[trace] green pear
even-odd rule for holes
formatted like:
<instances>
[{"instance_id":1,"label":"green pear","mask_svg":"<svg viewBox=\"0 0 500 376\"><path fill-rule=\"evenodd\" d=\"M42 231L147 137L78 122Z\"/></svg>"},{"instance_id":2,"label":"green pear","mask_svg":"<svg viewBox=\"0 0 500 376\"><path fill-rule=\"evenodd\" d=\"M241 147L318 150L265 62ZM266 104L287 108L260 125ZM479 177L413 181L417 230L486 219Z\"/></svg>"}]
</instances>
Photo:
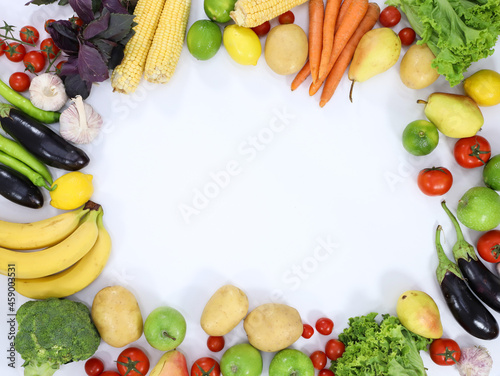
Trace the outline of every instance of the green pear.
<instances>
[{"instance_id":1,"label":"green pear","mask_svg":"<svg viewBox=\"0 0 500 376\"><path fill-rule=\"evenodd\" d=\"M429 295L424 292L416 290L410 290L402 293L397 302L397 315L402 325L410 331L426 338L436 339L441 337L443 333L443 329L440 317L440 312L434 300Z\"/></svg>"},{"instance_id":2,"label":"green pear","mask_svg":"<svg viewBox=\"0 0 500 376\"><path fill-rule=\"evenodd\" d=\"M424 112L428 119L445 135L452 138L462 138L474 136L484 124L484 118L480 109L476 103L469 97L464 95L437 92L431 94L426 101L420 100L416 102L420 103L424 103L425 107Z\"/></svg>"},{"instance_id":3,"label":"green pear","mask_svg":"<svg viewBox=\"0 0 500 376\"><path fill-rule=\"evenodd\" d=\"M465 193L459 201L457 208L457 217L462 224L471 229L477 231L488 231L497 227L500 223L500 194L489 188L480 186L471 188L467 191Z\"/></svg>"}]
</instances>

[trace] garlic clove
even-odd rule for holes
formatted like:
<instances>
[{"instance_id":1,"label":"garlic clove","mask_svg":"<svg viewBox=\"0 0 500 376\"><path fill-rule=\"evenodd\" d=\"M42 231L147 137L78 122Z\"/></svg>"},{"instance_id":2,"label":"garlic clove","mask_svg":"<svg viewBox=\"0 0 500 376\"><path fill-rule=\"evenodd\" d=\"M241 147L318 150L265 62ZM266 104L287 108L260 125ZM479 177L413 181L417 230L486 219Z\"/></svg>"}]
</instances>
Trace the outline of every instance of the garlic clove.
<instances>
[{"instance_id":1,"label":"garlic clove","mask_svg":"<svg viewBox=\"0 0 500 376\"><path fill-rule=\"evenodd\" d=\"M29 89L30 99L33 105L38 108L47 111L58 111L65 105L68 99L63 82L59 76L48 73L44 73L34 77L31 82Z\"/></svg>"},{"instance_id":2,"label":"garlic clove","mask_svg":"<svg viewBox=\"0 0 500 376\"><path fill-rule=\"evenodd\" d=\"M72 101L72 104L65 110L61 114L59 122L60 122L60 134L65 139L76 144L87 144L93 141L99 133L103 123L102 117L96 112L92 106L87 103L84 103L81 96L77 95Z\"/></svg>"}]
</instances>

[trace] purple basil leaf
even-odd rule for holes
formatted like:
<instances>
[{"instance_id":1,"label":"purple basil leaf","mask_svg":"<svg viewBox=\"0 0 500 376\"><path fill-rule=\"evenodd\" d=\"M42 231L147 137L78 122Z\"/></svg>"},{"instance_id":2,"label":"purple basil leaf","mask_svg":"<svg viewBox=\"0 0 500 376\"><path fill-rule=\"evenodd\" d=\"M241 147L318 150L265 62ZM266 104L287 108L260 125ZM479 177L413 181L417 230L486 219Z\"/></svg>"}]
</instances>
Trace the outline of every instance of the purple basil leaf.
<instances>
[{"instance_id":1,"label":"purple basil leaf","mask_svg":"<svg viewBox=\"0 0 500 376\"><path fill-rule=\"evenodd\" d=\"M128 14L128 10L127 9L120 1L121 0L102 0L102 5L112 13L127 14Z\"/></svg>"},{"instance_id":2,"label":"purple basil leaf","mask_svg":"<svg viewBox=\"0 0 500 376\"><path fill-rule=\"evenodd\" d=\"M124 55L124 50L125 46L120 44L119 43L112 51L111 56L108 62L108 68L112 70L114 69L120 64L123 59Z\"/></svg>"},{"instance_id":3,"label":"purple basil leaf","mask_svg":"<svg viewBox=\"0 0 500 376\"><path fill-rule=\"evenodd\" d=\"M82 80L82 79L79 75L75 74L76 75L70 75L65 77L64 80L65 90L68 97L75 98L78 94L83 98L81 99L85 99L89 96L91 89L92 83L87 81Z\"/></svg>"},{"instance_id":4,"label":"purple basil leaf","mask_svg":"<svg viewBox=\"0 0 500 376\"><path fill-rule=\"evenodd\" d=\"M62 66L61 69L60 76L67 76L71 75L78 74L78 60L77 56L70 56L67 60Z\"/></svg>"},{"instance_id":5,"label":"purple basil leaf","mask_svg":"<svg viewBox=\"0 0 500 376\"><path fill-rule=\"evenodd\" d=\"M80 44L80 51L78 57L78 69L82 80L91 82L100 82L104 81L109 78L109 72L106 63L97 49L88 43Z\"/></svg>"},{"instance_id":6,"label":"purple basil leaf","mask_svg":"<svg viewBox=\"0 0 500 376\"><path fill-rule=\"evenodd\" d=\"M104 61L106 62L110 59L113 48L117 46L117 43L108 40L102 39L96 39L91 41L92 43L97 49L100 53L103 58Z\"/></svg>"},{"instance_id":7,"label":"purple basil leaf","mask_svg":"<svg viewBox=\"0 0 500 376\"><path fill-rule=\"evenodd\" d=\"M111 40L115 42L119 42L123 39L128 36L131 30L135 23L133 22L134 16L127 14L123 14L111 13L109 25L108 29L97 35L99 38Z\"/></svg>"},{"instance_id":8,"label":"purple basil leaf","mask_svg":"<svg viewBox=\"0 0 500 376\"><path fill-rule=\"evenodd\" d=\"M83 35L84 39L90 39L94 37L100 33L108 29L110 18L110 14L107 10L103 10L102 15L97 19L91 22L85 27L83 31Z\"/></svg>"},{"instance_id":9,"label":"purple basil leaf","mask_svg":"<svg viewBox=\"0 0 500 376\"><path fill-rule=\"evenodd\" d=\"M79 47L77 36L74 30L70 21L64 20L60 20L50 23L47 27L47 29L56 46L64 52L69 55L78 53Z\"/></svg>"},{"instance_id":10,"label":"purple basil leaf","mask_svg":"<svg viewBox=\"0 0 500 376\"><path fill-rule=\"evenodd\" d=\"M102 1L100 0L92 0L92 8L94 15L102 10Z\"/></svg>"},{"instance_id":11,"label":"purple basil leaf","mask_svg":"<svg viewBox=\"0 0 500 376\"><path fill-rule=\"evenodd\" d=\"M70 5L77 14L80 19L86 24L90 23L94 19L94 15L92 7L92 0L71 0L69 1Z\"/></svg>"}]
</instances>

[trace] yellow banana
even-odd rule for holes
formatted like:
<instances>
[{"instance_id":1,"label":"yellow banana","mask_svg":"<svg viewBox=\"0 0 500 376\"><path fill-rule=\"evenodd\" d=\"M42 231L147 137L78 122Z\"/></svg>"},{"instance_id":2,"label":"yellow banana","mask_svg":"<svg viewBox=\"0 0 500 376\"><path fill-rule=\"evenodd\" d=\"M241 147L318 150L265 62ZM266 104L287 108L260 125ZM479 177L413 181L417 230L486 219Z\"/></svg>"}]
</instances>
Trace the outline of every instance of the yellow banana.
<instances>
[{"instance_id":1,"label":"yellow banana","mask_svg":"<svg viewBox=\"0 0 500 376\"><path fill-rule=\"evenodd\" d=\"M26 297L33 299L46 299L52 297L61 298L69 296L85 288L99 276L103 269L109 257L111 249L111 238L102 221L102 208L100 213L97 219L97 223L99 231L97 241L89 252L80 260L75 264L69 268L59 273L40 278L28 279L16 279L15 285L17 292Z\"/></svg>"},{"instance_id":2,"label":"yellow banana","mask_svg":"<svg viewBox=\"0 0 500 376\"><path fill-rule=\"evenodd\" d=\"M98 214L98 210L91 210L82 220L81 224L73 233L56 245L37 251L31 252L15 251L3 248L0 248L0 274L9 275L14 271L16 278L38 278L57 273L71 266L88 253L95 243L98 235L97 218Z\"/></svg>"},{"instance_id":3,"label":"yellow banana","mask_svg":"<svg viewBox=\"0 0 500 376\"><path fill-rule=\"evenodd\" d=\"M0 220L0 247L8 248L18 250L31 250L53 246L69 236L79 226L81 218L90 210L82 208L76 210L63 213L50 218L30 223L18 223L3 221Z\"/></svg>"}]
</instances>

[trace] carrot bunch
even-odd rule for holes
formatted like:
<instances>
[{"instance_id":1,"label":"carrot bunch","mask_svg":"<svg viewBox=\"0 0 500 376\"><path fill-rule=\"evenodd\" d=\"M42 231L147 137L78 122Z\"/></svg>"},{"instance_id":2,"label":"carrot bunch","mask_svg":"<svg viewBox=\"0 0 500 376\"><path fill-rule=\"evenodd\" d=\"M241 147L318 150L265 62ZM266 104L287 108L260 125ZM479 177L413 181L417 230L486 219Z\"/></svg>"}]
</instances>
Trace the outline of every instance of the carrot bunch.
<instances>
[{"instance_id":1,"label":"carrot bunch","mask_svg":"<svg viewBox=\"0 0 500 376\"><path fill-rule=\"evenodd\" d=\"M303 68L298 72L291 85L292 90L296 89L311 75L312 82L309 88L309 94L314 96L323 85L320 103L321 108L330 100L352 59L355 50L361 38L367 31L371 30L377 21L380 13L380 7L376 3L365 0L326 0L326 7L323 0L309 0L309 58Z\"/></svg>"}]
</instances>

